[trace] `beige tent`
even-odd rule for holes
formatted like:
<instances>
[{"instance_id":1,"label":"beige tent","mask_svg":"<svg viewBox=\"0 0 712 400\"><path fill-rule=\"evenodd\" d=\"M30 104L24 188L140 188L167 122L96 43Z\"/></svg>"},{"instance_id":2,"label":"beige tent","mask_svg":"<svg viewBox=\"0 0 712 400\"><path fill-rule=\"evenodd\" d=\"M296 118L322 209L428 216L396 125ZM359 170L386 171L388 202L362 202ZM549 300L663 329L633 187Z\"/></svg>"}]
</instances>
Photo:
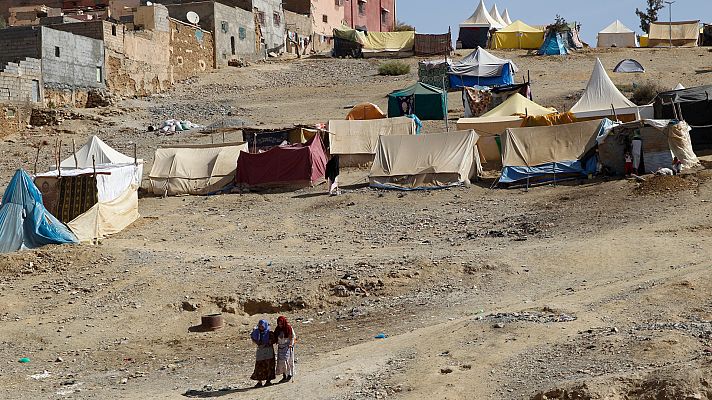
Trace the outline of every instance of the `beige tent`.
<instances>
[{"instance_id":1,"label":"beige tent","mask_svg":"<svg viewBox=\"0 0 712 400\"><path fill-rule=\"evenodd\" d=\"M475 130L479 136L477 144L481 162L485 165L487 170L495 170L501 168L500 136L509 128L516 128L521 127L523 119L518 116L495 116L493 117L465 118L460 118L457 122L457 130Z\"/></svg>"},{"instance_id":2,"label":"beige tent","mask_svg":"<svg viewBox=\"0 0 712 400\"><path fill-rule=\"evenodd\" d=\"M502 139L502 162L504 167L530 167L550 163L580 159L595 144L596 134L602 120L587 121L561 125L541 127L515 128L507 129Z\"/></svg>"},{"instance_id":3,"label":"beige tent","mask_svg":"<svg viewBox=\"0 0 712 400\"><path fill-rule=\"evenodd\" d=\"M672 38L672 45L676 47L695 47L698 45L699 33L699 21L684 21L680 22L672 22L672 24L663 22L651 22L648 37L648 47L668 47Z\"/></svg>"},{"instance_id":4,"label":"beige tent","mask_svg":"<svg viewBox=\"0 0 712 400\"><path fill-rule=\"evenodd\" d=\"M547 108L540 105L525 97L518 93L515 93L501 104L493 109L482 115L482 117L509 116L521 115L522 116L527 115L538 116L545 115L557 112L557 110L552 108Z\"/></svg>"},{"instance_id":5,"label":"beige tent","mask_svg":"<svg viewBox=\"0 0 712 400\"><path fill-rule=\"evenodd\" d=\"M68 181L88 178L95 185L96 201L91 207L66 223L81 242L94 241L119 232L139 218L138 205L138 189L141 183L143 168L143 160L126 156L113 149L94 135L80 150L60 163L61 169L37 175L35 182L42 192L47 207L61 219L64 213L59 213L58 209L72 203L75 207L79 202L84 206L88 205L83 197L89 188L84 188L80 185L65 185ZM60 190L63 185L73 190Z\"/></svg>"},{"instance_id":6,"label":"beige tent","mask_svg":"<svg viewBox=\"0 0 712 400\"><path fill-rule=\"evenodd\" d=\"M636 47L636 39L635 32L626 27L621 21L617 20L610 25L598 33L598 42L597 47L607 48L612 47Z\"/></svg>"},{"instance_id":7,"label":"beige tent","mask_svg":"<svg viewBox=\"0 0 712 400\"><path fill-rule=\"evenodd\" d=\"M470 183L470 178L478 176L481 171L477 154L477 135L474 131L470 130L436 134L420 135L401 135L381 136L378 141L375 158L369 175L370 185L374 187L401 189L430 189L446 187Z\"/></svg>"},{"instance_id":8,"label":"beige tent","mask_svg":"<svg viewBox=\"0 0 712 400\"><path fill-rule=\"evenodd\" d=\"M585 90L578 102L571 108L570 112L580 119L589 118L597 118L608 117L613 118L613 111L612 107L615 107L616 113L619 118L625 122L627 122L637 119L640 113L639 107L623 95L615 85L607 74L600 60L601 59L597 59L589 81Z\"/></svg>"},{"instance_id":9,"label":"beige tent","mask_svg":"<svg viewBox=\"0 0 712 400\"><path fill-rule=\"evenodd\" d=\"M330 153L340 155L340 166L353 166L364 165L373 161L379 137L386 135L414 135L417 130L413 119L406 117L391 118L370 120L330 120L328 125Z\"/></svg>"},{"instance_id":10,"label":"beige tent","mask_svg":"<svg viewBox=\"0 0 712 400\"><path fill-rule=\"evenodd\" d=\"M221 189L234 181L236 171L237 161L241 151L248 151L247 142L199 145L180 145L157 148L155 155L154 163L149 175L151 192L157 195L168 196L185 194L198 195L204 195Z\"/></svg>"}]
</instances>

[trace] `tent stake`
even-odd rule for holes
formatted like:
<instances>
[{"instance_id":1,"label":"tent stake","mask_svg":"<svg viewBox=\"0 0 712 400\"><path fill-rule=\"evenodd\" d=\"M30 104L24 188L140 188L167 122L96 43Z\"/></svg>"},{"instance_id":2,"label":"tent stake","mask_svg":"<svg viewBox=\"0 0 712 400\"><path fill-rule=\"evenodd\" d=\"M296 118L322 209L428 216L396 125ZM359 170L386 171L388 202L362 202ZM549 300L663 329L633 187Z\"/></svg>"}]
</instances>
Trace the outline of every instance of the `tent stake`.
<instances>
[{"instance_id":1,"label":"tent stake","mask_svg":"<svg viewBox=\"0 0 712 400\"><path fill-rule=\"evenodd\" d=\"M72 142L72 146L73 156L75 163L75 169L78 169L78 161L76 153L76 147L75 140L73 137Z\"/></svg>"}]
</instances>

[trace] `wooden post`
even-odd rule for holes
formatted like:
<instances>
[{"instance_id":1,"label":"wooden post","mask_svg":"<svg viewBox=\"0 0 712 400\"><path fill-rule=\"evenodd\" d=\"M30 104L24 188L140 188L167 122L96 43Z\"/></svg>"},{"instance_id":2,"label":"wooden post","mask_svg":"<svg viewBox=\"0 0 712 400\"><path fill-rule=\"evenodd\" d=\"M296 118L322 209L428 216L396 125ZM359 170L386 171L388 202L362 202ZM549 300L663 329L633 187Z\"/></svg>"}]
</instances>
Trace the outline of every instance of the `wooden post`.
<instances>
[{"instance_id":1,"label":"wooden post","mask_svg":"<svg viewBox=\"0 0 712 400\"><path fill-rule=\"evenodd\" d=\"M445 88L445 77L443 77L442 80L442 87L444 94L445 99L444 110L444 118L446 130L446 132L449 132L449 124L448 105L448 101L447 92Z\"/></svg>"},{"instance_id":2,"label":"wooden post","mask_svg":"<svg viewBox=\"0 0 712 400\"><path fill-rule=\"evenodd\" d=\"M92 155L92 162L93 174L96 179L96 168L95 157L96 156Z\"/></svg>"},{"instance_id":3,"label":"wooden post","mask_svg":"<svg viewBox=\"0 0 712 400\"><path fill-rule=\"evenodd\" d=\"M617 122L619 122L619 121L616 110L615 111L615 107L612 103L611 106L614 117Z\"/></svg>"},{"instance_id":4,"label":"wooden post","mask_svg":"<svg viewBox=\"0 0 712 400\"><path fill-rule=\"evenodd\" d=\"M58 141L57 152L57 156L56 163L58 172L58 176L61 177L61 164L60 166L61 160L61 151L62 141L60 140Z\"/></svg>"},{"instance_id":5,"label":"wooden post","mask_svg":"<svg viewBox=\"0 0 712 400\"><path fill-rule=\"evenodd\" d=\"M75 139L72 139L72 146L73 156L75 163L75 169L78 169L78 161L76 153L76 148Z\"/></svg>"},{"instance_id":6,"label":"wooden post","mask_svg":"<svg viewBox=\"0 0 712 400\"><path fill-rule=\"evenodd\" d=\"M225 136L225 132L223 129L222 136L222 142L225 143L225 138L226 140Z\"/></svg>"},{"instance_id":7,"label":"wooden post","mask_svg":"<svg viewBox=\"0 0 712 400\"><path fill-rule=\"evenodd\" d=\"M37 167L40 151L42 146L42 142L40 141L38 145L36 157L34 164L34 175L38 174L37 173Z\"/></svg>"},{"instance_id":8,"label":"wooden post","mask_svg":"<svg viewBox=\"0 0 712 400\"><path fill-rule=\"evenodd\" d=\"M137 145L135 141L133 144L134 162L135 166L139 165L138 164L137 157Z\"/></svg>"}]
</instances>

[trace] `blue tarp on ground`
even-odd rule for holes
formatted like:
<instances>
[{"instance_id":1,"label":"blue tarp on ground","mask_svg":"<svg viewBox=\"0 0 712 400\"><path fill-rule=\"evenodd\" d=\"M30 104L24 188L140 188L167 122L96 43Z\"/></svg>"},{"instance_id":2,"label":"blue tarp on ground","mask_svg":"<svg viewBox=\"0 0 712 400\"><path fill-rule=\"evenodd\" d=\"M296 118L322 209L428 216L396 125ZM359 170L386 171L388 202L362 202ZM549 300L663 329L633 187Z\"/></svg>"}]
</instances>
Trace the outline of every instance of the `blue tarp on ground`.
<instances>
[{"instance_id":1,"label":"blue tarp on ground","mask_svg":"<svg viewBox=\"0 0 712 400\"><path fill-rule=\"evenodd\" d=\"M566 44L568 39L561 33L557 33L549 32L546 37L541 47L538 52L539 55L567 55L569 52Z\"/></svg>"},{"instance_id":2,"label":"blue tarp on ground","mask_svg":"<svg viewBox=\"0 0 712 400\"><path fill-rule=\"evenodd\" d=\"M512 68L509 63L502 68L502 75L493 77L462 76L462 75L449 74L450 87L454 89L460 89L464 87L483 86L488 86L488 87L514 84L514 77L512 73Z\"/></svg>"},{"instance_id":3,"label":"blue tarp on ground","mask_svg":"<svg viewBox=\"0 0 712 400\"><path fill-rule=\"evenodd\" d=\"M526 183L527 179L534 182L539 183L553 181L557 181L574 177L584 177L596 173L598 158L594 156L588 159L585 163L577 160L573 161L564 161L546 164L530 167L504 167L499 182L505 184ZM555 174L560 176L555 178Z\"/></svg>"},{"instance_id":4,"label":"blue tarp on ground","mask_svg":"<svg viewBox=\"0 0 712 400\"><path fill-rule=\"evenodd\" d=\"M43 205L41 194L28 173L20 168L14 175L3 196L0 208L0 253L5 253L20 250L23 246L27 248L34 248L49 244L55 244L78 243L77 237L63 224L48 212Z\"/></svg>"}]
</instances>

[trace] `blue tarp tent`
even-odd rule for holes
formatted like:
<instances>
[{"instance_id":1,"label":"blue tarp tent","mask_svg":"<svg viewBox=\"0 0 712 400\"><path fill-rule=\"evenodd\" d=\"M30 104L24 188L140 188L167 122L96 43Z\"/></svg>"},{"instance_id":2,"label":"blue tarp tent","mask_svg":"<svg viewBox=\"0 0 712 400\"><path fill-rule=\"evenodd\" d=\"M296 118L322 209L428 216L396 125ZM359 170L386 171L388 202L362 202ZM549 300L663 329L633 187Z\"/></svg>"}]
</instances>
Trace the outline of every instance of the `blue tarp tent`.
<instances>
[{"instance_id":1,"label":"blue tarp tent","mask_svg":"<svg viewBox=\"0 0 712 400\"><path fill-rule=\"evenodd\" d=\"M564 35L563 33L558 33L553 31L549 31L546 36L544 42L538 52L539 55L566 55L570 52L567 47L567 43L568 39Z\"/></svg>"},{"instance_id":2,"label":"blue tarp tent","mask_svg":"<svg viewBox=\"0 0 712 400\"><path fill-rule=\"evenodd\" d=\"M28 173L21 169L16 171L3 196L0 208L0 254L19 250L23 247L34 248L49 244L56 244L77 243L78 241L68 228L48 212L43 205L41 194Z\"/></svg>"},{"instance_id":3,"label":"blue tarp tent","mask_svg":"<svg viewBox=\"0 0 712 400\"><path fill-rule=\"evenodd\" d=\"M510 60L497 57L481 48L478 49L458 62L451 65L448 71L449 79L451 88L458 89L463 87L484 86L496 86L514 84L514 73L518 70L516 65Z\"/></svg>"}]
</instances>

